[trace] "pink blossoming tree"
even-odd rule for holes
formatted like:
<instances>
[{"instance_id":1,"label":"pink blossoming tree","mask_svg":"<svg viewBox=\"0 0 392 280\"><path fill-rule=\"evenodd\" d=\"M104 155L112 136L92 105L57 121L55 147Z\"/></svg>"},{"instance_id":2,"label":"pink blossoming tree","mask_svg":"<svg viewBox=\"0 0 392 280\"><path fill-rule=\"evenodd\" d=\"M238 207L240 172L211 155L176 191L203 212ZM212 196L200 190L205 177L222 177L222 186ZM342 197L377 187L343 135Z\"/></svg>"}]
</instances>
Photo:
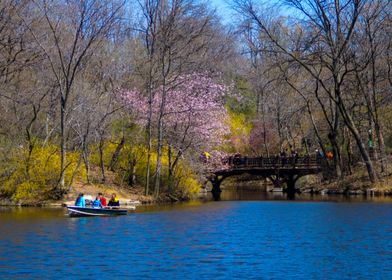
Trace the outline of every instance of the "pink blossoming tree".
<instances>
[{"instance_id":1,"label":"pink blossoming tree","mask_svg":"<svg viewBox=\"0 0 392 280\"><path fill-rule=\"evenodd\" d=\"M229 87L215 82L211 77L205 74L198 74L194 73L177 77L177 79L171 83L172 87L166 90L166 105L164 109L163 125L164 131L164 140L168 148L169 170L169 177L171 177L179 160L183 156L187 156L193 158L197 157L204 151L211 151L224 141L225 135L229 133L229 128L227 124L228 115L224 106L224 97L229 91ZM121 95L121 100L128 108L140 125L146 125L148 120L148 98L144 96L137 90L122 91ZM152 107L152 125L157 123L160 109L162 94L162 89L158 87L155 91Z\"/></svg>"}]
</instances>

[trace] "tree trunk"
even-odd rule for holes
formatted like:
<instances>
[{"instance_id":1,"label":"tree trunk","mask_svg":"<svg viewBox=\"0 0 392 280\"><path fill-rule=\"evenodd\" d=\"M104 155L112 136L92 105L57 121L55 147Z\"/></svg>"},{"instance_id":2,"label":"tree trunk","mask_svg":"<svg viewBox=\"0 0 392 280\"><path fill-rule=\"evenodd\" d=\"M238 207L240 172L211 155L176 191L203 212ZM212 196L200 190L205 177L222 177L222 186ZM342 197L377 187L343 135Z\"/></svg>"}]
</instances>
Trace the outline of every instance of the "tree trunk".
<instances>
[{"instance_id":1,"label":"tree trunk","mask_svg":"<svg viewBox=\"0 0 392 280\"><path fill-rule=\"evenodd\" d=\"M129 168L128 173L129 171L128 180L128 185L132 187L134 186L136 179L136 159L131 157L129 157L128 160L129 165L128 163Z\"/></svg>"},{"instance_id":2,"label":"tree trunk","mask_svg":"<svg viewBox=\"0 0 392 280\"><path fill-rule=\"evenodd\" d=\"M157 159L155 177L155 181L154 196L157 197L159 196L160 188L161 164L162 164L161 158L162 156L162 148L163 144L162 143L163 137L162 126L162 122L161 118L159 118L158 125L157 154Z\"/></svg>"},{"instance_id":3,"label":"tree trunk","mask_svg":"<svg viewBox=\"0 0 392 280\"><path fill-rule=\"evenodd\" d=\"M373 164L371 160L368 152L362 140L361 139L360 134L354 122L344 106L339 95L338 98L337 102L339 109L348 128L352 134L356 142L360 152L361 156L365 163L370 181L373 183L377 183L377 176L374 170Z\"/></svg>"},{"instance_id":4,"label":"tree trunk","mask_svg":"<svg viewBox=\"0 0 392 280\"><path fill-rule=\"evenodd\" d=\"M149 110L148 114L147 131L147 140L148 144L147 149L147 159L146 176L145 195L149 195L150 177L151 160L152 142L152 110L153 95L151 85L151 79L152 73L151 74L151 69L150 67L149 88L149 98L148 102Z\"/></svg>"},{"instance_id":5,"label":"tree trunk","mask_svg":"<svg viewBox=\"0 0 392 280\"><path fill-rule=\"evenodd\" d=\"M335 169L335 175L339 178L343 177L342 176L341 159L341 158L339 146L337 139L337 135L335 132L331 132L328 136L330 140L332 146L333 152L333 161Z\"/></svg>"},{"instance_id":6,"label":"tree trunk","mask_svg":"<svg viewBox=\"0 0 392 280\"><path fill-rule=\"evenodd\" d=\"M151 139L151 130L149 130L148 148L147 155L146 180L145 191L145 195L148 195L149 193L150 175L151 157L152 140Z\"/></svg>"},{"instance_id":7,"label":"tree trunk","mask_svg":"<svg viewBox=\"0 0 392 280\"><path fill-rule=\"evenodd\" d=\"M101 137L99 144L99 148L100 162L101 176L101 181L104 183L106 180L105 174L105 170L103 156L104 140L103 142L102 134Z\"/></svg>"},{"instance_id":8,"label":"tree trunk","mask_svg":"<svg viewBox=\"0 0 392 280\"><path fill-rule=\"evenodd\" d=\"M80 167L82 160L83 156L82 153L79 157L78 161L77 166L73 172L69 183L68 182L67 192L69 192L71 190L73 181Z\"/></svg>"},{"instance_id":9,"label":"tree trunk","mask_svg":"<svg viewBox=\"0 0 392 280\"><path fill-rule=\"evenodd\" d=\"M163 117L165 105L165 97L166 93L165 90L165 85L163 82L162 89L162 97L159 116L158 121L158 129L157 150L157 159L155 177L155 181L154 196L157 197L159 196L160 188L161 164L162 166L161 156L162 158L163 137Z\"/></svg>"},{"instance_id":10,"label":"tree trunk","mask_svg":"<svg viewBox=\"0 0 392 280\"><path fill-rule=\"evenodd\" d=\"M387 161L385 160L386 154L384 138L381 130L378 124L376 123L375 127L377 136L379 153L380 154L380 158L381 172L384 173L387 167Z\"/></svg>"},{"instance_id":11,"label":"tree trunk","mask_svg":"<svg viewBox=\"0 0 392 280\"><path fill-rule=\"evenodd\" d=\"M349 133L346 133L346 149L348 161L347 165L349 174L351 175L352 173L353 158L352 156L353 154L352 149L352 145L351 138ZM347 129L344 130L347 131Z\"/></svg>"},{"instance_id":12,"label":"tree trunk","mask_svg":"<svg viewBox=\"0 0 392 280\"><path fill-rule=\"evenodd\" d=\"M370 157L376 162L378 162L379 157L378 154L378 148L375 147L376 131L375 127L375 123L371 115L371 114L368 115L369 119L369 125L370 129L368 132L368 147L369 151L371 151Z\"/></svg>"},{"instance_id":13,"label":"tree trunk","mask_svg":"<svg viewBox=\"0 0 392 280\"><path fill-rule=\"evenodd\" d=\"M87 147L84 147L82 152L83 154L83 159L85 166L86 174L86 178L88 185L90 182L90 163L88 158L88 154Z\"/></svg>"},{"instance_id":14,"label":"tree trunk","mask_svg":"<svg viewBox=\"0 0 392 280\"><path fill-rule=\"evenodd\" d=\"M172 153L170 145L168 147L168 192L171 193L172 189L173 170L172 167Z\"/></svg>"},{"instance_id":15,"label":"tree trunk","mask_svg":"<svg viewBox=\"0 0 392 280\"><path fill-rule=\"evenodd\" d=\"M28 144L28 153L26 161L26 166L25 168L26 172L26 176L29 181L30 177L30 165L31 157L34 147L33 140L32 142L30 128L26 128L26 132L27 136L26 136Z\"/></svg>"},{"instance_id":16,"label":"tree trunk","mask_svg":"<svg viewBox=\"0 0 392 280\"><path fill-rule=\"evenodd\" d=\"M113 153L110 164L109 165L109 170L114 171L114 167L116 164L118 160L118 156L125 143L125 139L124 135L123 135L120 142L117 146L114 153Z\"/></svg>"},{"instance_id":17,"label":"tree trunk","mask_svg":"<svg viewBox=\"0 0 392 280\"><path fill-rule=\"evenodd\" d=\"M372 87L371 94L372 94L370 98L373 111L372 115L373 119L375 133L377 137L377 146L379 154L380 160L381 174L386 170L386 163L385 159L386 153L384 140L379 120L379 113L377 103L377 91L378 83L377 85L376 64L376 52L373 37L370 33L369 35L369 40L371 44L371 72L372 72L371 76L372 84L371 82Z\"/></svg>"},{"instance_id":18,"label":"tree trunk","mask_svg":"<svg viewBox=\"0 0 392 280\"><path fill-rule=\"evenodd\" d=\"M160 190L160 185L162 162L163 135L163 120L166 103L166 84L169 71L170 67L170 63L167 64L165 63L166 55L165 49L161 57L162 63L161 61L162 84L161 88L162 92L162 95L159 113L158 122L158 128L157 151L157 160L155 178L155 185L154 194L156 198L159 196Z\"/></svg>"},{"instance_id":19,"label":"tree trunk","mask_svg":"<svg viewBox=\"0 0 392 280\"><path fill-rule=\"evenodd\" d=\"M61 170L59 183L61 188L62 190L65 186L65 178L66 158L66 146L65 119L65 113L66 115L65 108L65 102L64 98L61 92L61 102L60 123L60 138L61 144L60 142L61 148Z\"/></svg>"},{"instance_id":20,"label":"tree trunk","mask_svg":"<svg viewBox=\"0 0 392 280\"><path fill-rule=\"evenodd\" d=\"M265 150L267 157L270 157L269 146L267 142L267 135L266 126L265 113L264 102L263 103L261 106L261 110L263 126L263 138L265 149ZM264 100L264 94L262 94L262 96L263 102Z\"/></svg>"}]
</instances>

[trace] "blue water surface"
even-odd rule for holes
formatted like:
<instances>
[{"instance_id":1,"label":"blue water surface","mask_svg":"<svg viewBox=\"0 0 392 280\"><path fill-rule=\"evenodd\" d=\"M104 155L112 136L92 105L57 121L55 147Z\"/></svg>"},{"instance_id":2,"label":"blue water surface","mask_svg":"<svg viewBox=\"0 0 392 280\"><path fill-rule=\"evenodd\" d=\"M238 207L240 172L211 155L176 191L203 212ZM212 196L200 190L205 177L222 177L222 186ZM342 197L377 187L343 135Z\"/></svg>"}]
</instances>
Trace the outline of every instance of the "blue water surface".
<instances>
[{"instance_id":1,"label":"blue water surface","mask_svg":"<svg viewBox=\"0 0 392 280\"><path fill-rule=\"evenodd\" d=\"M261 201L220 201L194 204L181 207L171 207L119 217L95 218L68 218L63 209L40 209L0 210L0 278L7 279L100 279L108 277L112 279L309 279L392 279L392 203L357 202Z\"/></svg>"}]
</instances>

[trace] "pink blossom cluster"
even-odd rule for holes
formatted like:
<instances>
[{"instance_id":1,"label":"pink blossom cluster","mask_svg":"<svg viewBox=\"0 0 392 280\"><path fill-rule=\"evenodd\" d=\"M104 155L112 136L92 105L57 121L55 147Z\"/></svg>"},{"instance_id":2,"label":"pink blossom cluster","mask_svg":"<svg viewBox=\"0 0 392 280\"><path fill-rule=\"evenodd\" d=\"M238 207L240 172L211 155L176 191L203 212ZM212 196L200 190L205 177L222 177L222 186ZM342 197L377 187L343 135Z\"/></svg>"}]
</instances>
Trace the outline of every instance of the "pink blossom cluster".
<instances>
[{"instance_id":1,"label":"pink blossom cluster","mask_svg":"<svg viewBox=\"0 0 392 280\"><path fill-rule=\"evenodd\" d=\"M232 154L229 154L223 151L214 150L211 152L211 156L208 163L209 168L213 169L211 170L224 169L228 167L228 157Z\"/></svg>"},{"instance_id":2,"label":"pink blossom cluster","mask_svg":"<svg viewBox=\"0 0 392 280\"><path fill-rule=\"evenodd\" d=\"M224 106L224 98L229 92L230 88L222 84L215 82L209 75L193 73L194 74L183 75L170 82L165 88L159 87L153 91L152 112L152 125L156 124L162 103L165 99L163 114L163 122L165 139L174 149L183 151L191 147L195 150L210 150L221 143L226 134L229 132L227 111ZM133 90L123 91L120 95L120 99L127 107L138 123L142 125L146 123L149 113L148 98L137 90Z\"/></svg>"},{"instance_id":3,"label":"pink blossom cluster","mask_svg":"<svg viewBox=\"0 0 392 280\"><path fill-rule=\"evenodd\" d=\"M118 98L121 103L125 104L129 112L134 118L139 125L145 125L147 121L148 115L148 101L147 97L143 96L140 91L139 92L136 88L131 90L119 90Z\"/></svg>"}]
</instances>

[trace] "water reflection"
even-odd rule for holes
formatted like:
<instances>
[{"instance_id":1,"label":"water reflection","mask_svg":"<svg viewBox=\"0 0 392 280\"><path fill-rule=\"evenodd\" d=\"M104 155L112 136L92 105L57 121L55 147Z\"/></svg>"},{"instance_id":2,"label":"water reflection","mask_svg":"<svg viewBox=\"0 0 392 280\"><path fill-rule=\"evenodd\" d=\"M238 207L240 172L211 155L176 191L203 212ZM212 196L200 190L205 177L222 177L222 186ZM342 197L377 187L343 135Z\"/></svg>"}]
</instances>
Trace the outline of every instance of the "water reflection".
<instances>
[{"instance_id":1,"label":"water reflection","mask_svg":"<svg viewBox=\"0 0 392 280\"><path fill-rule=\"evenodd\" d=\"M0 213L2 221L5 221L6 219L14 221L22 221L43 220L47 220L60 219L64 218L65 214L64 209L60 208L52 208L30 207L0 207Z\"/></svg>"},{"instance_id":2,"label":"water reflection","mask_svg":"<svg viewBox=\"0 0 392 280\"><path fill-rule=\"evenodd\" d=\"M187 278L208 279L248 278L257 279L392 279L392 200L388 198L375 198L332 196L319 196L304 194L295 197L295 201L288 201L283 193L263 193L248 191L223 191L219 202L214 202L210 194L202 200L171 205L145 206L139 207L135 213L127 216L99 218L67 218L63 209L23 208L0 208L0 274L4 279L27 278L31 279L54 278L80 279L108 277L116 279L142 278L167 279Z\"/></svg>"},{"instance_id":3,"label":"water reflection","mask_svg":"<svg viewBox=\"0 0 392 280\"><path fill-rule=\"evenodd\" d=\"M296 194L293 198L284 193L280 192L266 192L243 190L223 190L220 194L219 201L282 201L313 202L351 202L355 203L359 202L386 203L392 203L392 196L372 196L356 195L352 196L338 195L325 195L304 193L302 194ZM0 213L2 221L9 220L14 222L19 221L51 220L62 219L68 217L64 208L51 208L29 207L0 207ZM210 203L216 200L212 193L206 193L206 195L197 200L172 204L144 205L137 207L136 213L142 213L162 211L191 211ZM75 219L84 221L84 219Z\"/></svg>"},{"instance_id":4,"label":"water reflection","mask_svg":"<svg viewBox=\"0 0 392 280\"><path fill-rule=\"evenodd\" d=\"M280 201L284 200L297 201L304 201L345 202L383 202L387 203L392 202L392 196L376 196L354 195L327 195L304 193L299 194L295 194L292 196L282 192L261 192L256 190L252 191L248 190L240 190L223 190L220 194L219 200L224 201L266 201L270 200L275 201L275 200ZM209 200L216 200L212 193L207 193L204 199Z\"/></svg>"}]
</instances>

